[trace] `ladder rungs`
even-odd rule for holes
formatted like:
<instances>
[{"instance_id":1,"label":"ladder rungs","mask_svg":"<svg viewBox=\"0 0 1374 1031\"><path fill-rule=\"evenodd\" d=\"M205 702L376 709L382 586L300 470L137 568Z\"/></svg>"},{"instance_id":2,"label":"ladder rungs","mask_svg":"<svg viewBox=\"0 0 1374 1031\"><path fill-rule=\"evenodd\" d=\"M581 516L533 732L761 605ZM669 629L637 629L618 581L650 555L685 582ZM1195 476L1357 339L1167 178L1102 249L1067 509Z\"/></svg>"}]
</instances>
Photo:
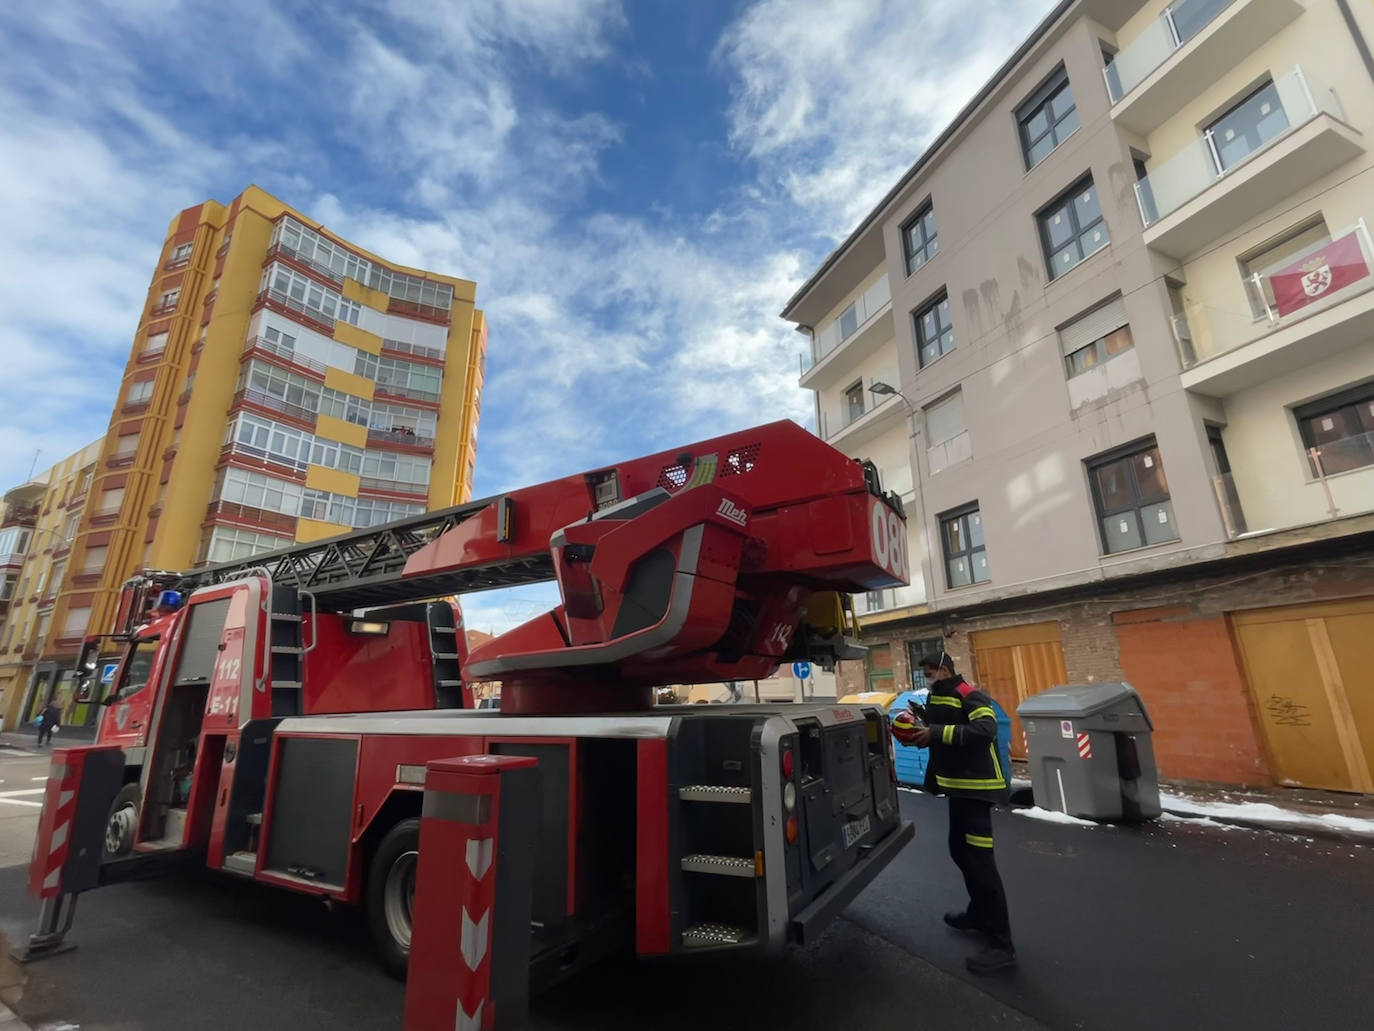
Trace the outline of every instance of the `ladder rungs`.
<instances>
[{"instance_id":1,"label":"ladder rungs","mask_svg":"<svg viewBox=\"0 0 1374 1031\"><path fill-rule=\"evenodd\" d=\"M452 653L432 652L432 658L439 660L458 660L461 656L457 653Z\"/></svg>"},{"instance_id":2,"label":"ladder rungs","mask_svg":"<svg viewBox=\"0 0 1374 1031\"><path fill-rule=\"evenodd\" d=\"M271 614L271 619L275 621L286 622L302 622L302 616L298 614L286 613L279 613L275 612Z\"/></svg>"},{"instance_id":3,"label":"ladder rungs","mask_svg":"<svg viewBox=\"0 0 1374 1031\"><path fill-rule=\"evenodd\" d=\"M692 785L679 788L679 798L684 801L716 802L724 803L749 804L753 797L750 787L736 786Z\"/></svg>"},{"instance_id":4,"label":"ladder rungs","mask_svg":"<svg viewBox=\"0 0 1374 1031\"><path fill-rule=\"evenodd\" d=\"M301 681L295 681L274 679L271 686L275 690L281 690L285 689L296 690L300 690L302 686Z\"/></svg>"},{"instance_id":5,"label":"ladder rungs","mask_svg":"<svg viewBox=\"0 0 1374 1031\"><path fill-rule=\"evenodd\" d=\"M303 647L283 645L274 645L270 648L273 654L295 655L303 655L305 651Z\"/></svg>"},{"instance_id":6,"label":"ladder rungs","mask_svg":"<svg viewBox=\"0 0 1374 1031\"><path fill-rule=\"evenodd\" d=\"M443 626L431 625L430 629L434 633L439 633L453 635L457 633L456 628L451 626Z\"/></svg>"},{"instance_id":7,"label":"ladder rungs","mask_svg":"<svg viewBox=\"0 0 1374 1031\"><path fill-rule=\"evenodd\" d=\"M440 687L457 687L462 686L463 683L461 679L440 679L435 683Z\"/></svg>"},{"instance_id":8,"label":"ladder rungs","mask_svg":"<svg viewBox=\"0 0 1374 1031\"><path fill-rule=\"evenodd\" d=\"M681 867L683 871L750 878L754 878L759 875L754 860L729 856L695 854L686 856L681 861Z\"/></svg>"}]
</instances>

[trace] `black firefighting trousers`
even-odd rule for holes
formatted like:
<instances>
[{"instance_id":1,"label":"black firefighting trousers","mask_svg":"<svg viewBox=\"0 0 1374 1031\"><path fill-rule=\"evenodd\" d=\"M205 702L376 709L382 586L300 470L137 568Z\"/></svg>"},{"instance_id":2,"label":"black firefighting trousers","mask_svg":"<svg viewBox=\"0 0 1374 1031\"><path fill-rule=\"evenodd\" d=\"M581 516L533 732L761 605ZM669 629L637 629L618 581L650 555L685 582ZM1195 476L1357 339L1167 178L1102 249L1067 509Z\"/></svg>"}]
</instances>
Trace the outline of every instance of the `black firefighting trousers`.
<instances>
[{"instance_id":1,"label":"black firefighting trousers","mask_svg":"<svg viewBox=\"0 0 1374 1031\"><path fill-rule=\"evenodd\" d=\"M993 803L977 799L949 797L949 849L951 857L963 875L970 900L968 912L996 947L1011 947L1011 939L1006 898L994 855L991 814Z\"/></svg>"}]
</instances>

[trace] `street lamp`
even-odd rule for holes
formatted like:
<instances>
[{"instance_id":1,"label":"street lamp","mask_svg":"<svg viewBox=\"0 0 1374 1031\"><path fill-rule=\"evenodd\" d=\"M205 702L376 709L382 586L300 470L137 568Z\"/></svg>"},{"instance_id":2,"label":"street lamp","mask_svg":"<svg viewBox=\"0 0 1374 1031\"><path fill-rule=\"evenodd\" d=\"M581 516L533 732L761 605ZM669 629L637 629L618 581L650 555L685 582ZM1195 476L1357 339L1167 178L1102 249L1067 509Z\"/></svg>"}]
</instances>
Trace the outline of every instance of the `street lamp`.
<instances>
[{"instance_id":1,"label":"street lamp","mask_svg":"<svg viewBox=\"0 0 1374 1031\"><path fill-rule=\"evenodd\" d=\"M868 389L872 393L879 396L896 396L901 398L906 404L909 410L914 410L909 399L899 390L886 382L881 380L872 382Z\"/></svg>"}]
</instances>

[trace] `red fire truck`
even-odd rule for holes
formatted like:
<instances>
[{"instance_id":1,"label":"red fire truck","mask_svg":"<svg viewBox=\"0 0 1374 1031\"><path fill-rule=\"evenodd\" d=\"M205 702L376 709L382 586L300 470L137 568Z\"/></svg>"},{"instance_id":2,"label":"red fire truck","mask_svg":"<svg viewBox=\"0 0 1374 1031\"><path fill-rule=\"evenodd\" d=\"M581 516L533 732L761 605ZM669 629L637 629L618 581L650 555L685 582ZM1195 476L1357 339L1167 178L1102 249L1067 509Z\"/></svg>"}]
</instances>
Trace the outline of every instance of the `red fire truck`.
<instances>
[{"instance_id":1,"label":"red fire truck","mask_svg":"<svg viewBox=\"0 0 1374 1031\"><path fill-rule=\"evenodd\" d=\"M425 767L429 760L486 753L536 757L542 786L532 916L532 984L543 985L621 947L649 956L711 950L768 950L810 939L892 859L914 832L899 816L888 726L880 710L851 705L654 706L655 685L754 679L803 658L824 665L862 654L846 630L844 595L907 582L905 519L899 499L882 491L875 467L846 457L792 423L777 423L355 533L187 573L140 574L125 587L119 624L128 641L95 745L57 752L30 873L30 888L43 902L35 951L61 944L80 892L186 863L364 908L385 966L403 975L408 957ZM468 653L455 594L555 579L563 603ZM474 683L500 681L500 711L474 708Z\"/></svg>"}]
</instances>

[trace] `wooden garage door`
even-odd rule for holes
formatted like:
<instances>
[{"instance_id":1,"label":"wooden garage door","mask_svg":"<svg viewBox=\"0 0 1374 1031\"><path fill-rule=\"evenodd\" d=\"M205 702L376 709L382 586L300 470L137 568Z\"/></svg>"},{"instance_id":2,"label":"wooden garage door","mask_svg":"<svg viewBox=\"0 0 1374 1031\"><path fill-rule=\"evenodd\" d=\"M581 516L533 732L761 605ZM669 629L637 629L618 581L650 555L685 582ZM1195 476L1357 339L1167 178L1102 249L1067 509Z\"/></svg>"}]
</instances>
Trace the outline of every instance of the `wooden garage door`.
<instances>
[{"instance_id":1,"label":"wooden garage door","mask_svg":"<svg viewBox=\"0 0 1374 1031\"><path fill-rule=\"evenodd\" d=\"M1268 609L1232 614L1231 621L1278 780L1287 785L1374 793L1374 663L1374 602L1373 598L1346 602Z\"/></svg>"},{"instance_id":2,"label":"wooden garage door","mask_svg":"<svg viewBox=\"0 0 1374 1031\"><path fill-rule=\"evenodd\" d=\"M1011 753L1014 757L1025 758L1024 732L1016 712L1020 702L1053 686L1065 684L1067 679L1058 622L1048 622L990 631L975 632L972 637L975 670L972 677L980 688L992 696L1009 716L1012 724Z\"/></svg>"}]
</instances>

